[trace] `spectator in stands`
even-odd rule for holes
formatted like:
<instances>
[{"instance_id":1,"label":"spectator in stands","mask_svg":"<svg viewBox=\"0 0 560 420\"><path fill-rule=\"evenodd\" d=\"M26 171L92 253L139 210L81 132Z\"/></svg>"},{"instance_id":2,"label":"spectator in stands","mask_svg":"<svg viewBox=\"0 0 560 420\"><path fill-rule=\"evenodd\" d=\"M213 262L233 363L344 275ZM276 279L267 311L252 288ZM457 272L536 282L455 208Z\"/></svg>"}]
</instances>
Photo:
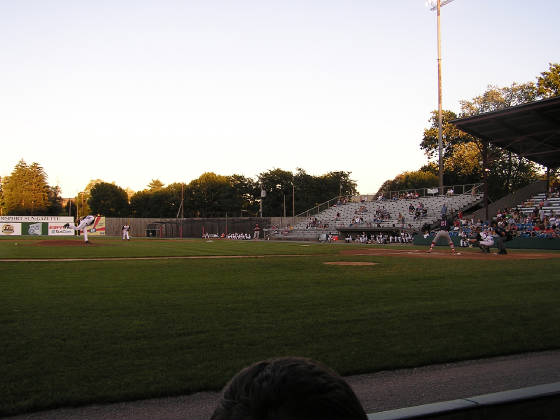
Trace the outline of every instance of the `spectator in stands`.
<instances>
[{"instance_id":1,"label":"spectator in stands","mask_svg":"<svg viewBox=\"0 0 560 420\"><path fill-rule=\"evenodd\" d=\"M217 420L228 419L367 419L364 409L350 386L335 372L318 362L306 358L286 357L258 362L240 371L225 387L222 396L211 418Z\"/></svg>"}]
</instances>

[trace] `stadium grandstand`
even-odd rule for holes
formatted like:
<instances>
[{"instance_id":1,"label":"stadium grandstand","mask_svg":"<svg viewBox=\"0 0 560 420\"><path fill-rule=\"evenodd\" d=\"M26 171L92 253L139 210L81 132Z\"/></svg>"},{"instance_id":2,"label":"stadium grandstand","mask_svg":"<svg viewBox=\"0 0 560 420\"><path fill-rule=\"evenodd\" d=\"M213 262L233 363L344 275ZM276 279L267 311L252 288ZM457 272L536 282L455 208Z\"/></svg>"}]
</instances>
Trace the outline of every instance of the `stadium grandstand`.
<instances>
[{"instance_id":1,"label":"stadium grandstand","mask_svg":"<svg viewBox=\"0 0 560 420\"><path fill-rule=\"evenodd\" d=\"M346 198L339 197L299 215L297 223L292 226L280 227L271 231L271 237L277 239L305 239L314 240L322 238L326 239L327 235L350 237L355 237L359 234L376 235L380 233L390 236L400 235L405 232L410 235L420 232L424 226L431 226L441 217L443 208L446 214L455 215L461 212L466 212L481 204L483 197L480 183L475 185L446 187L446 195L437 195L437 189L433 190L427 189L390 192L384 195Z\"/></svg>"}]
</instances>

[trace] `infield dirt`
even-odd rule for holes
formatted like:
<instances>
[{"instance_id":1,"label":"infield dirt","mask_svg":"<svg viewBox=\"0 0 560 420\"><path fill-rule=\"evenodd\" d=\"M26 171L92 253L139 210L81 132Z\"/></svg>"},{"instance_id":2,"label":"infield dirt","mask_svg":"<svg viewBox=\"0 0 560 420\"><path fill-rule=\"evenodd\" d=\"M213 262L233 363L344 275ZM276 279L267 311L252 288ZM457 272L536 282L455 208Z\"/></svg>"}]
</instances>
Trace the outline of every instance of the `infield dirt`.
<instances>
[{"instance_id":1,"label":"infield dirt","mask_svg":"<svg viewBox=\"0 0 560 420\"><path fill-rule=\"evenodd\" d=\"M394 256L418 258L440 258L461 259L484 260L532 260L541 259L560 258L560 253L521 252L510 253L505 255L499 255L494 253L470 252L464 252L458 251L454 255L449 249L430 253L426 250L408 249L388 249L366 248L364 249L341 250L340 255L367 256Z\"/></svg>"}]
</instances>

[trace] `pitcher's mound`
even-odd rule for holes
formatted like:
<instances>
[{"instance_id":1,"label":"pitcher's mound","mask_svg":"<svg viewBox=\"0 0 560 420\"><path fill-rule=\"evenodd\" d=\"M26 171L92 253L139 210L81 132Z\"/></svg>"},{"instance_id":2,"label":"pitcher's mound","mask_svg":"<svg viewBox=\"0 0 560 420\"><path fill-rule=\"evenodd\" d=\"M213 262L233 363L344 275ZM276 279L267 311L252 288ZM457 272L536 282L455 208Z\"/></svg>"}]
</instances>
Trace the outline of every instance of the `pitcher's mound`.
<instances>
[{"instance_id":1,"label":"pitcher's mound","mask_svg":"<svg viewBox=\"0 0 560 420\"><path fill-rule=\"evenodd\" d=\"M368 262L346 261L336 261L334 262L325 262L324 264L330 265L334 265L353 266L368 266L375 265L378 263Z\"/></svg>"}]
</instances>

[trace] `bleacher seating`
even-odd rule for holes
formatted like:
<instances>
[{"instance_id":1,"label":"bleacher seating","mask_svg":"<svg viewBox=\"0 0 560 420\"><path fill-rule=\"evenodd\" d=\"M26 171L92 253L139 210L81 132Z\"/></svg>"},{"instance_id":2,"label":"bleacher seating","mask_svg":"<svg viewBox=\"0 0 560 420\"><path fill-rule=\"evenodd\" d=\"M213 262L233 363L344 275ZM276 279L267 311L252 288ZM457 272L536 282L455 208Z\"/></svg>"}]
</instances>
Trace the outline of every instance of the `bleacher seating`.
<instances>
[{"instance_id":1,"label":"bleacher seating","mask_svg":"<svg viewBox=\"0 0 560 420\"><path fill-rule=\"evenodd\" d=\"M545 215L549 216L554 215L560 215L560 197L553 197L547 198L545 194L541 193L532 197L530 200L528 200L521 205L517 206L517 210L521 213L527 216L533 214L536 209L537 213L542 207Z\"/></svg>"},{"instance_id":2,"label":"bleacher seating","mask_svg":"<svg viewBox=\"0 0 560 420\"><path fill-rule=\"evenodd\" d=\"M449 196L421 197L412 199L382 200L359 202L351 202L344 204L339 203L295 225L292 230L299 232L303 231L332 232L349 227L364 228L394 228L419 231L424 224L432 224L440 218L442 206L446 204L449 214L469 208L482 199L482 194L462 194ZM422 216L416 218L414 214L409 214L409 206L418 207L421 203L426 211ZM389 216L381 220L376 217L376 212L382 212ZM399 214L404 216L404 224L399 219ZM356 218L362 219L356 223Z\"/></svg>"},{"instance_id":3,"label":"bleacher seating","mask_svg":"<svg viewBox=\"0 0 560 420\"><path fill-rule=\"evenodd\" d=\"M558 219L560 216L560 198L557 193L556 196L548 197L543 193L536 195L510 211L515 222L515 228L518 237L528 237L553 238L558 237L559 225Z\"/></svg>"}]
</instances>

